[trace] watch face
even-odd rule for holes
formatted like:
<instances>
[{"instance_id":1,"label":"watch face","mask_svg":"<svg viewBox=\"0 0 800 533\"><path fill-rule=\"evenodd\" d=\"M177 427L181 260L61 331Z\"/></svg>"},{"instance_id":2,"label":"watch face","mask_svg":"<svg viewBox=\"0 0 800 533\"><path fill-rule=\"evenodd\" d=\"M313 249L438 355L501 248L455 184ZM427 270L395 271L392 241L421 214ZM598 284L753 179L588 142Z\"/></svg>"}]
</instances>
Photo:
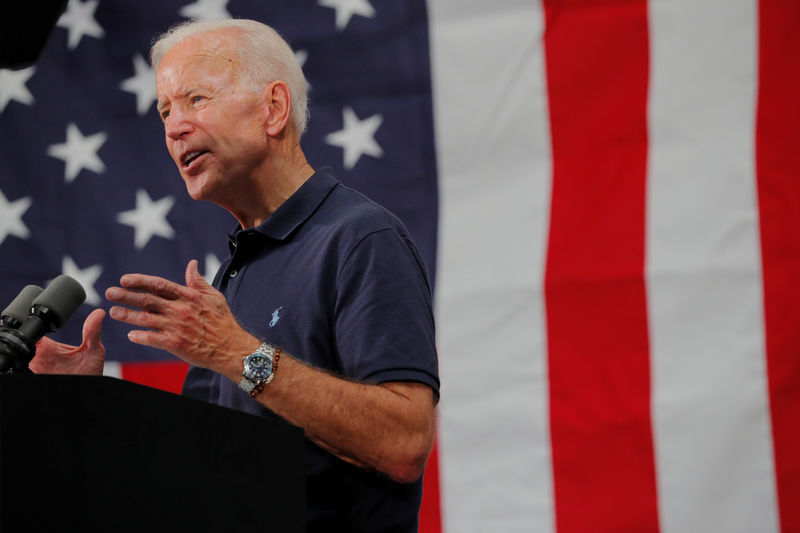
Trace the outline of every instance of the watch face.
<instances>
[{"instance_id":1,"label":"watch face","mask_svg":"<svg viewBox=\"0 0 800 533\"><path fill-rule=\"evenodd\" d=\"M266 379L268 378L272 370L272 359L258 353L247 357L245 364L245 373L248 378L254 381L258 381Z\"/></svg>"}]
</instances>

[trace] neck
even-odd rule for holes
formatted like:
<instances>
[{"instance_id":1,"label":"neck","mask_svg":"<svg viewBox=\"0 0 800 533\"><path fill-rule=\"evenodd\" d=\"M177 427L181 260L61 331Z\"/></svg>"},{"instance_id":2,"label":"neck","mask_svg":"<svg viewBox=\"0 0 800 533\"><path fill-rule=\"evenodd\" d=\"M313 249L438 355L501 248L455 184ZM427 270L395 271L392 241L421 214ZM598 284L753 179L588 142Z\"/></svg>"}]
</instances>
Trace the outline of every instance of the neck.
<instances>
[{"instance_id":1,"label":"neck","mask_svg":"<svg viewBox=\"0 0 800 533\"><path fill-rule=\"evenodd\" d=\"M273 152L254 176L251 183L244 189L236 192L236 198L231 202L232 208L224 206L237 220L243 229L251 228L259 225L267 219L314 174L314 170L307 161L298 143L294 143L289 149Z\"/></svg>"}]
</instances>

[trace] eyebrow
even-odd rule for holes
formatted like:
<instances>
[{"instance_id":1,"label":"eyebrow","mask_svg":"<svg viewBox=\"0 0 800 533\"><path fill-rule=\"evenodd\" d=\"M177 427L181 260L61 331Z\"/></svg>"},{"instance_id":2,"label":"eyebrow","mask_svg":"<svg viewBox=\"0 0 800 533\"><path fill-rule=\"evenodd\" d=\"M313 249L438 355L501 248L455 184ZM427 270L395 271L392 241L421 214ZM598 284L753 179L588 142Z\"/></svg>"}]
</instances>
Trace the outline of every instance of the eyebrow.
<instances>
[{"instance_id":1,"label":"eyebrow","mask_svg":"<svg viewBox=\"0 0 800 533\"><path fill-rule=\"evenodd\" d=\"M194 85L177 94L177 98L180 99L190 96L194 92L207 90L199 85ZM168 103L158 99L156 108L159 114Z\"/></svg>"}]
</instances>

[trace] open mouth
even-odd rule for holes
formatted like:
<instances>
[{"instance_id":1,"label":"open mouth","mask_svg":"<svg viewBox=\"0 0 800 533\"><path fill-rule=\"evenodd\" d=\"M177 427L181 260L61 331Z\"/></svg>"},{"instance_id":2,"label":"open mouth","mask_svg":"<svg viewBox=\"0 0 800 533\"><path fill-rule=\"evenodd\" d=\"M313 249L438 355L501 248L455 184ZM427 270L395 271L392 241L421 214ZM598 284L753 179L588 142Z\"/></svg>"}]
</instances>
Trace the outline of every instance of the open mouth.
<instances>
[{"instance_id":1,"label":"open mouth","mask_svg":"<svg viewBox=\"0 0 800 533\"><path fill-rule=\"evenodd\" d=\"M183 155L182 161L184 168L191 166L191 164L204 154L209 153L206 151L192 151L194 152L189 152Z\"/></svg>"}]
</instances>

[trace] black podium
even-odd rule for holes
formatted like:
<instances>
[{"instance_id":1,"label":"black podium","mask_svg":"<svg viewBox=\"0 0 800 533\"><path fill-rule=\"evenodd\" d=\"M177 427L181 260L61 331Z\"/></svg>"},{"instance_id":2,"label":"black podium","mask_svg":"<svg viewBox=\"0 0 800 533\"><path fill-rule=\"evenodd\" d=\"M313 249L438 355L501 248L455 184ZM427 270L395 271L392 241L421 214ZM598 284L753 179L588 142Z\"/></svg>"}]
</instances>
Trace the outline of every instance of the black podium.
<instances>
[{"instance_id":1,"label":"black podium","mask_svg":"<svg viewBox=\"0 0 800 533\"><path fill-rule=\"evenodd\" d=\"M305 532L305 473L303 432L299 428L108 377L12 375L0 375L0 532L22 531L124 532Z\"/></svg>"}]
</instances>

